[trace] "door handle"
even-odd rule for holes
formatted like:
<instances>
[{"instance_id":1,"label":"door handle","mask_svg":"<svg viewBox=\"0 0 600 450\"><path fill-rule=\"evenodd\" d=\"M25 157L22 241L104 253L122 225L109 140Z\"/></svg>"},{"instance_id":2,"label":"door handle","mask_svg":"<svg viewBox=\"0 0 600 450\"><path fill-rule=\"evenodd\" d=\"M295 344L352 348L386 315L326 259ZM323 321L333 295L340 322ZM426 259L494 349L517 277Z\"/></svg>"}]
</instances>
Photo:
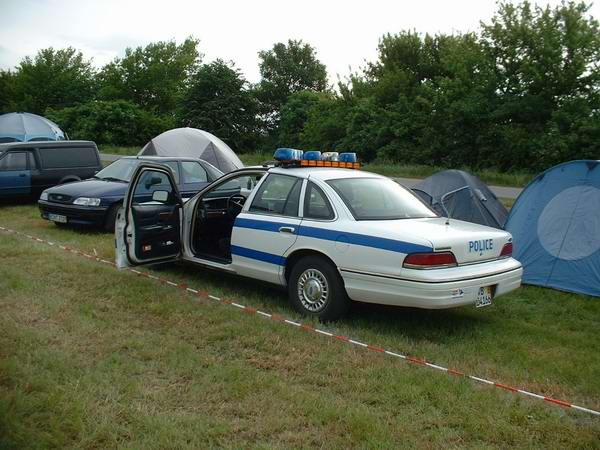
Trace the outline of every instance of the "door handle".
<instances>
[{"instance_id":1,"label":"door handle","mask_svg":"<svg viewBox=\"0 0 600 450\"><path fill-rule=\"evenodd\" d=\"M294 234L295 230L295 228L291 227L280 227L279 230L279 232L283 233L287 233Z\"/></svg>"}]
</instances>

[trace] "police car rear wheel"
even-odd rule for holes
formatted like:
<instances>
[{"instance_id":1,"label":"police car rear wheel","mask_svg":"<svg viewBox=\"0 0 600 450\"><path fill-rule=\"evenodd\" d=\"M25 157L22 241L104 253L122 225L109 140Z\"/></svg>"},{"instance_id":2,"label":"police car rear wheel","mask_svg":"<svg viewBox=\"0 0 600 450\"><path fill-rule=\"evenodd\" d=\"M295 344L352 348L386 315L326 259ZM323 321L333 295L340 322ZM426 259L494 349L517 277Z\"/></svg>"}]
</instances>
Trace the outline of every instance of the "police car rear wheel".
<instances>
[{"instance_id":1,"label":"police car rear wheel","mask_svg":"<svg viewBox=\"0 0 600 450\"><path fill-rule=\"evenodd\" d=\"M315 316L324 321L336 320L348 310L349 301L340 276L336 269L326 259L315 256L307 256L298 261L292 269L288 286L290 300L294 308L304 315Z\"/></svg>"}]
</instances>

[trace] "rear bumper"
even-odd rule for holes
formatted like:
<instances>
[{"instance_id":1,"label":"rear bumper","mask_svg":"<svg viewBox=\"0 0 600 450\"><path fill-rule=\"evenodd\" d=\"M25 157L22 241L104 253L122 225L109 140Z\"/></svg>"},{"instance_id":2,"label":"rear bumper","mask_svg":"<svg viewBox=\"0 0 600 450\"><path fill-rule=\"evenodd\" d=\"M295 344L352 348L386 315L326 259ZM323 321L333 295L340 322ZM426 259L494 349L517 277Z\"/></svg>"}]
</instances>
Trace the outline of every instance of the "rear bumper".
<instances>
[{"instance_id":1,"label":"rear bumper","mask_svg":"<svg viewBox=\"0 0 600 450\"><path fill-rule=\"evenodd\" d=\"M395 278L390 278L355 272L341 271L348 295L352 300L391 305L429 309L443 309L475 304L480 287L492 286L495 298L518 288L521 284L523 270L520 266L500 273L457 281L441 282L432 282L412 281Z\"/></svg>"},{"instance_id":2,"label":"rear bumper","mask_svg":"<svg viewBox=\"0 0 600 450\"><path fill-rule=\"evenodd\" d=\"M48 220L48 213L57 214L66 216L68 224L99 226L103 226L105 222L108 209L107 207L93 207L74 205L62 204L54 203L42 200L38 200L38 205L42 218Z\"/></svg>"}]
</instances>

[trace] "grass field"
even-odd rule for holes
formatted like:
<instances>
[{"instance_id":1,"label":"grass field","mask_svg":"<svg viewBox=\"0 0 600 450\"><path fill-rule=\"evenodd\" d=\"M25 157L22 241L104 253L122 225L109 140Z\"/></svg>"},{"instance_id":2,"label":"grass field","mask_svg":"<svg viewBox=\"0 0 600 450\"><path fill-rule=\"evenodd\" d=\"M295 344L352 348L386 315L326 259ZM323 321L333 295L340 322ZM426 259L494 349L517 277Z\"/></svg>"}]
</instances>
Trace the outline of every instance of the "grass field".
<instances>
[{"instance_id":1,"label":"grass field","mask_svg":"<svg viewBox=\"0 0 600 450\"><path fill-rule=\"evenodd\" d=\"M421 165L405 165L394 162L377 160L364 166L364 170L369 171L391 177L425 178L437 172L446 169L441 167ZM495 170L472 170L468 168L461 168L476 175L489 185L524 187L536 174L524 172L503 172ZM239 155L240 159L247 165L256 165L272 159L272 153L262 152L255 152L253 153L243 153ZM127 147L101 146L100 151L108 154L131 155L137 154L141 150L137 147Z\"/></svg>"},{"instance_id":2,"label":"grass field","mask_svg":"<svg viewBox=\"0 0 600 450\"><path fill-rule=\"evenodd\" d=\"M182 292L54 248L0 232L0 448L151 448L246 447L269 448L309 447L332 448L600 448L600 419L423 368L290 327L222 305L196 300ZM600 303L597 299L533 287L524 287L481 310L470 307L444 311L425 311L357 304L347 318L326 328L350 337L549 396L600 410L600 334ZM266 285L178 264L151 270L157 274L266 311L294 317L283 292ZM110 259L114 253L112 236L101 232L60 228L39 218L35 205L0 206L0 224Z\"/></svg>"}]
</instances>

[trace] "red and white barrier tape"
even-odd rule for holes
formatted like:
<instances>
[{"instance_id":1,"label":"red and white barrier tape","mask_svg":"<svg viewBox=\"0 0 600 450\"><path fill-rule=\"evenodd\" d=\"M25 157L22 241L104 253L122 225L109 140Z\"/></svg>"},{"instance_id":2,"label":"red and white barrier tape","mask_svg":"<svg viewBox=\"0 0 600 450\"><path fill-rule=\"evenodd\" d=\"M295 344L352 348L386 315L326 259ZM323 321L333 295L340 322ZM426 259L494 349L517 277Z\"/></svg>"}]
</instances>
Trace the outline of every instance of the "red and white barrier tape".
<instances>
[{"instance_id":1,"label":"red and white barrier tape","mask_svg":"<svg viewBox=\"0 0 600 450\"><path fill-rule=\"evenodd\" d=\"M600 411L587 408L565 401L527 391L472 375L451 368L447 368L418 358L387 350L377 346L365 343L315 327L309 324L304 324L287 319L280 315L268 313L249 306L240 304L227 299L214 296L205 291L191 288L182 283L178 283L141 271L131 268L126 268L130 272L185 291L198 297L210 299L239 309L247 313L254 314L307 331L326 336L330 338L403 360L413 364L427 367L453 375L470 379L480 383L541 400L546 402L598 416L600 416ZM115 263L84 252L21 232L0 226L0 231L23 236L34 241L57 247L63 250L116 268Z\"/></svg>"}]
</instances>

